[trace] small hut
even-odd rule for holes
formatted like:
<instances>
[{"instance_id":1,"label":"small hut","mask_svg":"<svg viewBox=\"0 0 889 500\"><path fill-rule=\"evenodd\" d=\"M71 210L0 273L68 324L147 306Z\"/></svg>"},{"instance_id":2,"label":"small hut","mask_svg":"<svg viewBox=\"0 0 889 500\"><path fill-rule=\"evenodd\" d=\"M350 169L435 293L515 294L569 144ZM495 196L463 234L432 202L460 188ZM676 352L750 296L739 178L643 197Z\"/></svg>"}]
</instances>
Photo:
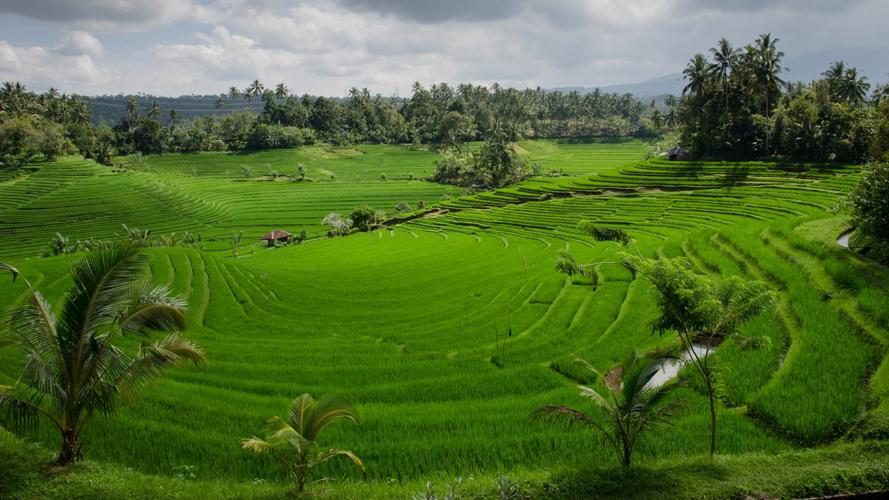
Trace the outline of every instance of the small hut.
<instances>
[{"instance_id":1,"label":"small hut","mask_svg":"<svg viewBox=\"0 0 889 500\"><path fill-rule=\"evenodd\" d=\"M667 152L667 156L669 160L678 161L682 161L690 159L690 153L684 149L680 146L676 146Z\"/></svg>"},{"instance_id":2,"label":"small hut","mask_svg":"<svg viewBox=\"0 0 889 500\"><path fill-rule=\"evenodd\" d=\"M266 240L269 247L273 247L280 243L289 243L292 238L292 234L282 230L275 230L265 234L261 239Z\"/></svg>"}]
</instances>

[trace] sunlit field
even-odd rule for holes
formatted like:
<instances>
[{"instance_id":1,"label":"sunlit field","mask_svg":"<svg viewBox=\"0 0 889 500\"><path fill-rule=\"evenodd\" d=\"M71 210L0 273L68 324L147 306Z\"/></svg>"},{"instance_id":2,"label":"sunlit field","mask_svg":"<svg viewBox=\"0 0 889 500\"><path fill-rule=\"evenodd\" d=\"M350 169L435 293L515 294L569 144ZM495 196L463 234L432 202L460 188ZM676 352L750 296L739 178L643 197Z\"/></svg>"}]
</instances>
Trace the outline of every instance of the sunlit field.
<instances>
[{"instance_id":1,"label":"sunlit field","mask_svg":"<svg viewBox=\"0 0 889 500\"><path fill-rule=\"evenodd\" d=\"M721 394L719 453L767 453L830 442L856 426L864 407L881 407L889 389L884 354L889 338L889 272L838 247L834 240L846 227L831 209L858 179L858 167L764 163L690 163L643 159L646 146L638 141L574 143L523 141L523 155L563 175L540 177L496 191L461 197L458 189L421 180L434 171L435 152L394 146L320 147L249 154L207 153L148 157L139 170L120 173L77 158L32 165L25 174L0 181L0 257L15 264L47 296L57 300L69 284L68 267L79 255L39 258L55 231L71 238L111 238L125 224L160 233L196 231L206 236L205 248L150 248L152 277L189 300L189 335L205 347L210 363L202 369L178 369L156 382L113 420L98 415L83 439L88 456L164 476L191 465L199 478L250 479L275 476L271 459L259 459L240 449L239 440L259 432L268 416L284 414L291 399L300 393L348 395L361 408L362 425L331 427L323 445L348 447L364 459L370 478L407 480L613 461L602 439L593 433L532 421L528 415L540 404L555 402L583 406L573 382L559 373L578 355L605 372L632 351L677 350L675 336L653 334L649 323L658 315L650 283L614 263L633 249L594 241L577 229L579 219L626 230L643 256L686 256L702 274L756 278L769 284L779 294L775 307L742 325L740 338L727 340L715 353ZM693 385L675 394L692 401L668 431L646 434L637 459L643 464L708 452L707 403ZM365 204L384 210L422 200L450 211L381 230L335 238L321 238L321 217ZM559 274L553 266L557 250L567 248L582 262L597 262L595 279ZM313 237L303 244L267 249L259 237L270 229L304 229ZM16 351L0 351L0 383L13 381L21 366ZM23 299L24 287L6 283L0 290L4 305ZM233 231L244 232L243 246L235 258L227 240ZM54 448L56 436L46 427L30 437ZM355 475L344 463L332 463L326 472L341 478ZM742 342L749 336L769 339L754 350ZM294 181L300 163L306 168L306 180Z\"/></svg>"}]
</instances>

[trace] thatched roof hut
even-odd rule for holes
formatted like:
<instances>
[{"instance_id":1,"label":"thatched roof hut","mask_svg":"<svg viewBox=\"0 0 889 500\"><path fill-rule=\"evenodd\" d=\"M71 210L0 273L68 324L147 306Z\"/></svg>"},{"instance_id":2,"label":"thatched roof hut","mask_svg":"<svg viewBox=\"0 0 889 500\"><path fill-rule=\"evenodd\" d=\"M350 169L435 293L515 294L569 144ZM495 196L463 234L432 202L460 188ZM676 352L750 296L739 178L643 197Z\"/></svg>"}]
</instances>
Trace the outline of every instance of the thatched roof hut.
<instances>
[{"instance_id":1,"label":"thatched roof hut","mask_svg":"<svg viewBox=\"0 0 889 500\"><path fill-rule=\"evenodd\" d=\"M292 234L282 230L274 230L270 232L263 235L261 239L268 241L268 246L275 246L276 243L280 242L285 243L289 242L292 238Z\"/></svg>"}]
</instances>

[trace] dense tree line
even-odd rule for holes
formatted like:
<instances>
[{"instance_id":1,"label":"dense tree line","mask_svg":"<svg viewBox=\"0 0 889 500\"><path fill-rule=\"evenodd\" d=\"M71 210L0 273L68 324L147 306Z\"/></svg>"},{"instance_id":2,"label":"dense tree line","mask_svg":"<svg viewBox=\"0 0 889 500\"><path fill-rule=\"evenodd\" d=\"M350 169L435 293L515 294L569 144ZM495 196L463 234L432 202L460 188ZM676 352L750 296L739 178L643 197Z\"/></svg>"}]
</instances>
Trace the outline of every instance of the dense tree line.
<instances>
[{"instance_id":1,"label":"dense tree line","mask_svg":"<svg viewBox=\"0 0 889 500\"><path fill-rule=\"evenodd\" d=\"M6 83L0 90L0 144L5 168L15 168L39 154L49 158L74 151L108 164L114 155L221 150L252 150L293 147L321 141L337 145L361 143L389 143L439 144L456 148L463 142L492 138L509 142L528 137L645 136L654 134L663 121L652 105L645 105L628 94L546 92L540 88L521 90L503 87L462 84L454 88L442 82L427 89L416 82L408 98L387 98L353 87L346 98L333 98L291 95L284 83L268 89L257 79L244 90L232 88L214 104L219 113L181 121L175 108L163 113L156 101L145 107L132 96L127 99L126 115L112 126L91 124L91 110L84 100L76 96L59 95L54 89L42 94L29 93L20 83ZM259 113L243 109L222 114L227 104L236 99L263 103Z\"/></svg>"},{"instance_id":2,"label":"dense tree line","mask_svg":"<svg viewBox=\"0 0 889 500\"><path fill-rule=\"evenodd\" d=\"M711 49L709 58L703 54L694 55L682 73L687 81L678 111L680 140L695 156L743 159L772 156L805 161L862 161L872 156L883 156L889 151L889 88L880 87L869 97L871 86L855 67L848 67L841 61L833 63L820 79L808 84L785 82L782 78L784 53L778 48L779 39L763 33L754 43L739 49L723 38Z\"/></svg>"},{"instance_id":3,"label":"dense tree line","mask_svg":"<svg viewBox=\"0 0 889 500\"><path fill-rule=\"evenodd\" d=\"M52 88L42 94L29 93L21 83L6 82L0 88L0 170L18 168L37 156L42 156L50 159L60 155L80 151L89 156L95 156L101 153L96 147L96 131L90 123L90 109L84 101L75 96L62 95Z\"/></svg>"}]
</instances>

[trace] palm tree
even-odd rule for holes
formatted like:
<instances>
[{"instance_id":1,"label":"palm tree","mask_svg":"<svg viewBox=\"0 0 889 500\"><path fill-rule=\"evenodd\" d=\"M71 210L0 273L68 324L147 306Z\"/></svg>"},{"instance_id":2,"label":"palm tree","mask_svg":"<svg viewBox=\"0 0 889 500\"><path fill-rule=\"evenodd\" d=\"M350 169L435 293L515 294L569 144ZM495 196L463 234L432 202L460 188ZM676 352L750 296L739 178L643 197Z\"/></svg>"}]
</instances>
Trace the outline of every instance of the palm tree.
<instances>
[{"instance_id":1,"label":"palm tree","mask_svg":"<svg viewBox=\"0 0 889 500\"><path fill-rule=\"evenodd\" d=\"M216 110L220 110L224 105L224 102L222 98L220 97L214 101L214 107Z\"/></svg>"},{"instance_id":2,"label":"palm tree","mask_svg":"<svg viewBox=\"0 0 889 500\"><path fill-rule=\"evenodd\" d=\"M278 98L282 98L280 99L286 98L289 94L289 90L284 83L280 83L275 86L274 95Z\"/></svg>"},{"instance_id":3,"label":"palm tree","mask_svg":"<svg viewBox=\"0 0 889 500\"><path fill-rule=\"evenodd\" d=\"M831 64L827 71L823 72L822 74L828 82L829 87L832 95L831 96L832 99L839 97L839 85L846 73L845 62L839 59Z\"/></svg>"},{"instance_id":4,"label":"palm tree","mask_svg":"<svg viewBox=\"0 0 889 500\"><path fill-rule=\"evenodd\" d=\"M726 38L721 38L717 44L717 47L709 49L713 55L714 63L712 67L713 72L720 80L723 93L725 97L725 109L728 109L728 89L727 91L729 73L733 70L737 60L737 51Z\"/></svg>"},{"instance_id":5,"label":"palm tree","mask_svg":"<svg viewBox=\"0 0 889 500\"><path fill-rule=\"evenodd\" d=\"M136 99L132 96L127 97L127 103L126 105L127 111L130 117L130 121L133 122L137 121L139 117L139 110L138 105Z\"/></svg>"},{"instance_id":6,"label":"palm tree","mask_svg":"<svg viewBox=\"0 0 889 500\"><path fill-rule=\"evenodd\" d=\"M339 449L331 449L312 455L318 436L325 427L338 420L344 419L359 423L358 411L349 403L336 398L324 398L317 402L308 394L304 394L292 401L288 422L276 416L268 421L269 434L264 440L254 436L242 441L242 447L257 453L273 453L284 469L285 473L296 478L298 492L304 491L306 482L310 472L316 466L338 456L344 456L353 462L364 475L365 471L364 464L353 452Z\"/></svg>"},{"instance_id":7,"label":"palm tree","mask_svg":"<svg viewBox=\"0 0 889 500\"><path fill-rule=\"evenodd\" d=\"M779 76L782 71L781 62L784 56L783 52L777 50L777 42L781 41L777 38L772 39L770 34L761 34L755 44L755 54L754 78L764 95L765 105L765 116L769 117L771 113L770 107L771 95L780 91L780 86L785 83ZM769 137L770 133L767 126L765 145L767 156L769 152Z\"/></svg>"},{"instance_id":8,"label":"palm tree","mask_svg":"<svg viewBox=\"0 0 889 500\"><path fill-rule=\"evenodd\" d=\"M155 100L149 108L147 113L148 117L152 119L156 119L159 115L161 110L157 102Z\"/></svg>"},{"instance_id":9,"label":"palm tree","mask_svg":"<svg viewBox=\"0 0 889 500\"><path fill-rule=\"evenodd\" d=\"M250 102L253 98L261 96L263 94L264 88L263 84L256 78L244 91L244 97Z\"/></svg>"},{"instance_id":10,"label":"palm tree","mask_svg":"<svg viewBox=\"0 0 889 500\"><path fill-rule=\"evenodd\" d=\"M785 83L779 76L783 69L781 62L784 56L782 51L777 50L777 43L781 40L777 38L772 39L770 34L763 34L756 40L756 67L754 71L756 79L765 97L766 116L770 116L770 98L772 93L780 90L780 86Z\"/></svg>"},{"instance_id":11,"label":"palm tree","mask_svg":"<svg viewBox=\"0 0 889 500\"><path fill-rule=\"evenodd\" d=\"M187 361L203 364L205 357L200 347L178 335L185 327L185 302L172 296L166 287L153 285L144 277L149 258L132 247L118 247L89 254L72 267L73 285L63 299L60 319L56 317L51 304L25 280L28 291L28 303L12 311L10 334L25 354L25 366L17 385L0 389L0 408L5 408L14 426L33 425L42 415L60 431L62 443L56 465L65 466L81 458L81 433L96 412L113 413L121 397L133 398L138 388L168 367ZM113 341L124 333L146 339L132 357L118 348ZM147 341L150 335L161 332L168 334L154 344ZM12 271L14 280L19 272L11 266L0 264L0 269Z\"/></svg>"},{"instance_id":12,"label":"palm tree","mask_svg":"<svg viewBox=\"0 0 889 500\"><path fill-rule=\"evenodd\" d=\"M178 120L178 114L176 110L175 109L171 109L169 113L169 117L171 125L176 125Z\"/></svg>"},{"instance_id":13,"label":"palm tree","mask_svg":"<svg viewBox=\"0 0 889 500\"><path fill-rule=\"evenodd\" d=\"M705 55L698 53L690 60L687 66L683 71L684 78L688 80L688 84L683 88L683 94L689 94L699 99L703 97L706 91L706 84L711 73L711 65L707 61Z\"/></svg>"},{"instance_id":14,"label":"palm tree","mask_svg":"<svg viewBox=\"0 0 889 500\"><path fill-rule=\"evenodd\" d=\"M81 125L85 125L90 122L91 116L91 110L88 104L80 98L76 97L72 100L72 119L75 124Z\"/></svg>"},{"instance_id":15,"label":"palm tree","mask_svg":"<svg viewBox=\"0 0 889 500\"><path fill-rule=\"evenodd\" d=\"M857 68L852 67L847 69L838 83L837 91L839 96L851 105L855 106L861 104L865 99L870 88L869 84L866 76L858 76Z\"/></svg>"},{"instance_id":16,"label":"palm tree","mask_svg":"<svg viewBox=\"0 0 889 500\"><path fill-rule=\"evenodd\" d=\"M681 400L668 401L668 395L681 384L674 380L658 387L651 383L659 368L660 358L645 358L632 352L618 368L621 374L619 383L611 384L587 362L580 360L576 361L600 381L599 387L579 386L580 395L592 401L606 418L606 423L602 423L600 418L566 406L556 405L544 405L535 410L531 417L561 420L592 427L604 434L622 466L627 467L631 466L632 453L645 431L660 425L669 424L669 418L686 403Z\"/></svg>"},{"instance_id":17,"label":"palm tree","mask_svg":"<svg viewBox=\"0 0 889 500\"><path fill-rule=\"evenodd\" d=\"M228 93L228 97L232 99L237 99L235 98L241 97L241 91L237 88L233 86L229 89Z\"/></svg>"}]
</instances>

